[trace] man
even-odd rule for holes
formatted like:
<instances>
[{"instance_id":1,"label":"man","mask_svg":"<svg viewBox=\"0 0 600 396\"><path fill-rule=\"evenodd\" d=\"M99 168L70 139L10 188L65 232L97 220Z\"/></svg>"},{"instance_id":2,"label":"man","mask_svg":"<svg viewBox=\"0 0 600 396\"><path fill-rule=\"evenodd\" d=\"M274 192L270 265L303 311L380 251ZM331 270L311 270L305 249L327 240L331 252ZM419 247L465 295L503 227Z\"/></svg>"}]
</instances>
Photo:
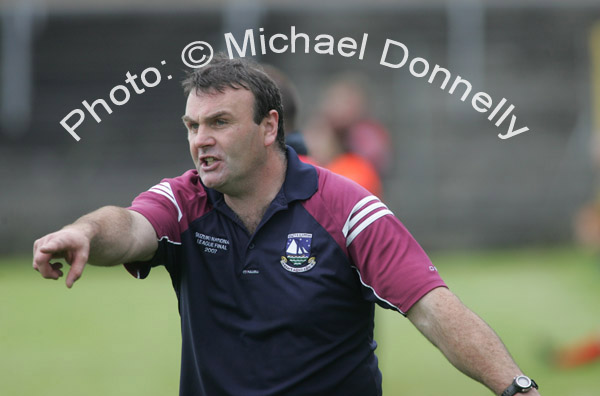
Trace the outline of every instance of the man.
<instances>
[{"instance_id":1,"label":"man","mask_svg":"<svg viewBox=\"0 0 600 396\"><path fill-rule=\"evenodd\" d=\"M337 79L327 87L320 102L318 110L314 113L303 132L306 139L307 146L316 164L356 182L379 198L383 198L383 188L381 176L389 165L391 153L391 146L387 131L374 121L367 117L366 102L366 95L358 82L358 77L354 75L349 75L341 79ZM351 144L360 140L360 145Z\"/></svg>"},{"instance_id":2,"label":"man","mask_svg":"<svg viewBox=\"0 0 600 396\"><path fill-rule=\"evenodd\" d=\"M65 258L71 267L65 281L70 288L81 275L85 264L114 265L125 263L128 270L143 279L154 265L166 265L178 298L182 332L181 395L381 395L381 375L377 367L373 336L374 302L402 313L461 370L499 394L521 373L494 332L448 290L422 249L381 201L359 186L324 169L301 163L293 150L285 146L280 94L272 81L259 68L246 60L217 57L211 64L190 74L183 84L188 98L183 119L187 129L190 152L196 168L172 179L166 179L137 197L130 208L104 207L35 242L33 265L45 278L57 279L63 275L60 263L52 263L53 258ZM521 384L529 389L526 376Z\"/></svg>"},{"instance_id":3,"label":"man","mask_svg":"<svg viewBox=\"0 0 600 396\"><path fill-rule=\"evenodd\" d=\"M370 114L367 84L363 75L355 73L348 73L337 77L326 87L322 95L320 107L320 118L330 126L344 151L354 154L367 161L379 176L385 175L390 169L393 151L390 135L386 128Z\"/></svg>"}]
</instances>

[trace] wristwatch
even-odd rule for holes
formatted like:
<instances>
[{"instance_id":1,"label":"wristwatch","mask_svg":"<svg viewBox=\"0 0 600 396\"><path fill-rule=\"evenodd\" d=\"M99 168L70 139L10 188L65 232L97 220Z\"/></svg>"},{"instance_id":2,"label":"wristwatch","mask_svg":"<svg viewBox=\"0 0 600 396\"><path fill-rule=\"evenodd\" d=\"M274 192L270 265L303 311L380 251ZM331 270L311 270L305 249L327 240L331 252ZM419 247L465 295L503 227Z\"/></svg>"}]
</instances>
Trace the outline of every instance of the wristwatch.
<instances>
[{"instance_id":1,"label":"wristwatch","mask_svg":"<svg viewBox=\"0 0 600 396\"><path fill-rule=\"evenodd\" d=\"M538 385L535 381L524 375L519 375L513 379L512 383L500 396L512 396L518 393L525 393L529 392L533 388L538 389Z\"/></svg>"}]
</instances>

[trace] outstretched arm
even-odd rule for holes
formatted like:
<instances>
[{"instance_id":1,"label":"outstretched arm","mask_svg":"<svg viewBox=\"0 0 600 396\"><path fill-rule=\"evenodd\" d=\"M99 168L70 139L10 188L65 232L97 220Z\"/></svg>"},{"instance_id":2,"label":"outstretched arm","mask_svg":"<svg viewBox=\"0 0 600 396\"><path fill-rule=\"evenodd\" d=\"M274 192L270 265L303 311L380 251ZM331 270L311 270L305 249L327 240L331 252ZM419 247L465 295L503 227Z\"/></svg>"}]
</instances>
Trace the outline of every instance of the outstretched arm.
<instances>
[{"instance_id":1,"label":"outstretched arm","mask_svg":"<svg viewBox=\"0 0 600 396\"><path fill-rule=\"evenodd\" d=\"M500 395L511 383L515 376L523 374L496 333L478 316L461 303L459 299L446 288L436 288L427 294L410 309L407 315L409 319L421 332L425 337L441 350L446 357L454 366L465 374L489 387L496 395ZM539 395L536 389L532 389L526 394L530 396Z\"/></svg>"},{"instance_id":2,"label":"outstretched arm","mask_svg":"<svg viewBox=\"0 0 600 396\"><path fill-rule=\"evenodd\" d=\"M44 278L57 279L63 275L61 263L51 263L51 260L64 258L71 267L66 279L66 285L70 288L81 275L86 263L102 266L109 266L136 261L143 261L151 259L157 249L158 245L154 228L144 216L136 212L113 206L106 206L84 216L73 223L56 232L47 235L35 241L33 249L33 268L39 271Z\"/></svg>"}]
</instances>

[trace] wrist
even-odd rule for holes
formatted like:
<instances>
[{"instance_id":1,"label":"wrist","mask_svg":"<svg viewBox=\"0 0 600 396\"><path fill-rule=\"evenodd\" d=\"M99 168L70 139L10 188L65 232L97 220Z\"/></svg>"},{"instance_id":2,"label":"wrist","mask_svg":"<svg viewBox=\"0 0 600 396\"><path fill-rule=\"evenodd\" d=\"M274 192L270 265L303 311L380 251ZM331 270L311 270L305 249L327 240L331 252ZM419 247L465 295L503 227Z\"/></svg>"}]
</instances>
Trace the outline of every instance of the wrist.
<instances>
[{"instance_id":1,"label":"wrist","mask_svg":"<svg viewBox=\"0 0 600 396\"><path fill-rule=\"evenodd\" d=\"M92 241L98 232L98 228L99 228L98 224L94 221L87 219L81 218L73 223L65 226L62 230L72 231L84 236L88 241Z\"/></svg>"},{"instance_id":2,"label":"wrist","mask_svg":"<svg viewBox=\"0 0 600 396\"><path fill-rule=\"evenodd\" d=\"M499 396L512 396L523 393L527 393L532 396L535 395L540 395L537 391L538 387L537 383L532 379L522 374L515 377L512 382Z\"/></svg>"}]
</instances>

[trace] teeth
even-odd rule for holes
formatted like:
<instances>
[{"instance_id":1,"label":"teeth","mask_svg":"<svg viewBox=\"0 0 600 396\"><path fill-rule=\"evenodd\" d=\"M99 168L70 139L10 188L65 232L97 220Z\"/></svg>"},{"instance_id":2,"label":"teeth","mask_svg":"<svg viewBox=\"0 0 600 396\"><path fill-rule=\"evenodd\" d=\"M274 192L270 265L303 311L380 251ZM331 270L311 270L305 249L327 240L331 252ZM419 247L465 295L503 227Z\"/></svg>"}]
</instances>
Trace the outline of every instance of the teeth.
<instances>
[{"instance_id":1,"label":"teeth","mask_svg":"<svg viewBox=\"0 0 600 396\"><path fill-rule=\"evenodd\" d=\"M205 161L207 165L211 165L214 161L214 158L210 157L209 157L205 159Z\"/></svg>"}]
</instances>

